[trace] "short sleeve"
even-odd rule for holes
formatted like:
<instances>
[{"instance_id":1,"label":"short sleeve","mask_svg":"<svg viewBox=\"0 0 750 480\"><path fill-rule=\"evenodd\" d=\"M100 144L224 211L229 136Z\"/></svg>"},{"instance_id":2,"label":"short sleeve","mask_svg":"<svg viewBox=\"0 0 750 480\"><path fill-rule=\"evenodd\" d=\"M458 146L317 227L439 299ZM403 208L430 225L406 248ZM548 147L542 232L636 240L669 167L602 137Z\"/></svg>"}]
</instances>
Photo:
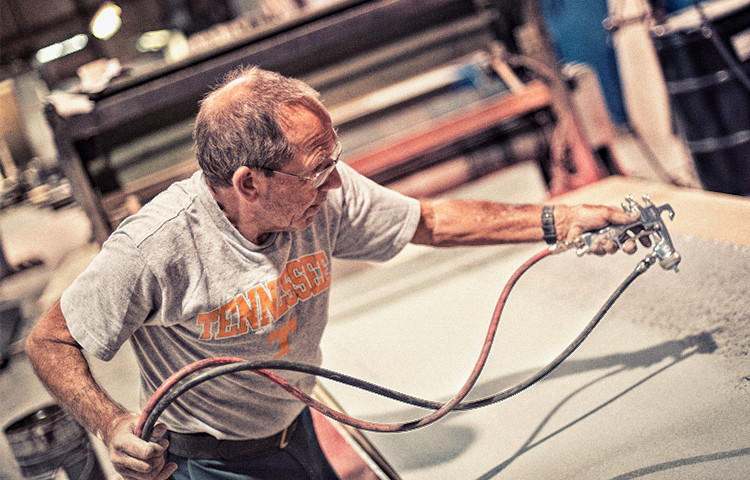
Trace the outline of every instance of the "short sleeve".
<instances>
[{"instance_id":1,"label":"short sleeve","mask_svg":"<svg viewBox=\"0 0 750 480\"><path fill-rule=\"evenodd\" d=\"M342 207L339 229L336 239L334 255L341 258L360 259L379 261L388 260L404 248L412 239L420 219L420 206L418 201L386 188L359 174L346 165L340 165L342 181Z\"/></svg>"},{"instance_id":2,"label":"short sleeve","mask_svg":"<svg viewBox=\"0 0 750 480\"><path fill-rule=\"evenodd\" d=\"M130 237L123 233L115 232L104 244L100 252L86 269L61 296L61 308L72 336L86 351L103 360L110 360L133 332L141 326L151 313L156 310L159 297L159 286Z\"/></svg>"}]
</instances>

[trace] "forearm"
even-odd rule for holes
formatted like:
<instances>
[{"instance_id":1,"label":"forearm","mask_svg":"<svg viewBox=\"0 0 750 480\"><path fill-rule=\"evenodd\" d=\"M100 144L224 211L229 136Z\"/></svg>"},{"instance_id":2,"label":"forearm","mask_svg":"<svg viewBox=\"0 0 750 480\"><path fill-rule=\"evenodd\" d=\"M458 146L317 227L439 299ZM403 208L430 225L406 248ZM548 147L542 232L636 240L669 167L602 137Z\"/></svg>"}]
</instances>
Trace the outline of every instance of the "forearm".
<instances>
[{"instance_id":1,"label":"forearm","mask_svg":"<svg viewBox=\"0 0 750 480\"><path fill-rule=\"evenodd\" d=\"M465 245L470 246L540 241L543 236L541 221L542 206L532 205L512 205L470 200L449 199L421 202L422 218L412 243L444 247Z\"/></svg>"},{"instance_id":2,"label":"forearm","mask_svg":"<svg viewBox=\"0 0 750 480\"><path fill-rule=\"evenodd\" d=\"M41 320L28 337L26 345L26 352L36 374L64 409L73 415L84 427L93 432L107 444L109 440L109 432L117 417L128 412L124 408L111 399L95 380L80 347L70 334L58 304L50 313Z\"/></svg>"},{"instance_id":3,"label":"forearm","mask_svg":"<svg viewBox=\"0 0 750 480\"><path fill-rule=\"evenodd\" d=\"M512 205L470 200L446 199L421 202L421 218L411 243L442 247L487 245L541 241L544 236L541 216L543 207L539 205ZM619 208L600 205L556 205L554 209L554 224L557 241L572 242L584 232L603 228L609 225L631 223L640 214L625 212ZM613 253L618 247L612 240L602 236L602 243L597 242L592 248L593 253L602 254L606 252ZM624 250L629 253L635 252L635 242L629 241L624 246Z\"/></svg>"}]
</instances>

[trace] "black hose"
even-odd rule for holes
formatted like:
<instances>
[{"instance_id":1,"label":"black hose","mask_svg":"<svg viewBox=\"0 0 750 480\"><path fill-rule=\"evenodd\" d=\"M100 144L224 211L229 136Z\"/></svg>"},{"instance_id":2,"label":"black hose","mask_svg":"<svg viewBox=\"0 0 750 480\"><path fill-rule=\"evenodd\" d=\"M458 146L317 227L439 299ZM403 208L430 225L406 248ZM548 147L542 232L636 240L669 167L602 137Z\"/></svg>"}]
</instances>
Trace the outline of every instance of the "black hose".
<instances>
[{"instance_id":1,"label":"black hose","mask_svg":"<svg viewBox=\"0 0 750 480\"><path fill-rule=\"evenodd\" d=\"M187 377L170 387L155 403L142 421L139 432L141 438L148 439L159 416L175 399L192 388L204 382L225 374L243 371L254 371L270 378L274 375L266 371L268 369L290 371L315 375L364 390L393 400L427 409L439 410L447 404L423 399L380 386L364 380L324 368L295 362L273 360L271 361L241 361L208 367ZM551 362L525 380L496 394L478 400L456 404L451 410L469 410L497 403L519 393L538 382L552 371L571 355L590 334L610 308L635 279L647 270L655 261L654 256L648 255L613 292L577 337ZM327 416L342 423L365 430L402 432L411 430L424 426L417 421L394 425L386 431L381 425L354 419L342 413L331 409L288 384L282 381L275 382L301 400Z\"/></svg>"}]
</instances>

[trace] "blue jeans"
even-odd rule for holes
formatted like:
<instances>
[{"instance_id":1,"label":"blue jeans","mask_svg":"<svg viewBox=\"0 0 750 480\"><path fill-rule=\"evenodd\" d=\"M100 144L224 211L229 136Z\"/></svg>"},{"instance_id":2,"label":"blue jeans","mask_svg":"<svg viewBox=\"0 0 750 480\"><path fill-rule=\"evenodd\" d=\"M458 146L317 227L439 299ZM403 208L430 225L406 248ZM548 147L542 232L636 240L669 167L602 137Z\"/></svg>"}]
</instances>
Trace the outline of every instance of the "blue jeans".
<instances>
[{"instance_id":1,"label":"blue jeans","mask_svg":"<svg viewBox=\"0 0 750 480\"><path fill-rule=\"evenodd\" d=\"M178 468L171 478L177 480L338 480L339 478L329 463L320 446L315 432L310 412L307 407L302 413L297 427L289 444L283 449L273 449L230 460L204 460L190 459L167 453L167 461L177 463Z\"/></svg>"}]
</instances>

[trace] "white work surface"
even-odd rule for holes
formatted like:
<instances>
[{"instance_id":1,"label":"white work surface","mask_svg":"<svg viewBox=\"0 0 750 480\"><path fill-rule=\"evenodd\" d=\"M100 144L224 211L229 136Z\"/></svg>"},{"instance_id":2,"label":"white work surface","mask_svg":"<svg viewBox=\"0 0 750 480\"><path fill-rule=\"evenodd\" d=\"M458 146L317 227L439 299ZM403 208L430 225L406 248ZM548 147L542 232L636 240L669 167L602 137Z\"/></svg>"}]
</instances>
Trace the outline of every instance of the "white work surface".
<instances>
[{"instance_id":1,"label":"white work surface","mask_svg":"<svg viewBox=\"0 0 750 480\"><path fill-rule=\"evenodd\" d=\"M504 402L467 412L454 412L436 423L410 433L366 433L367 438L404 479L664 479L746 479L750 473L750 362L747 357L748 303L745 292L750 272L750 254L747 248L692 235L677 228L675 242L683 257L680 273L662 270L657 264L634 282L581 347L548 378ZM446 401L460 388L477 358L498 296L510 274L544 245L535 245L449 249L409 248L393 261L376 266L335 262L330 322L324 341L324 366L423 398ZM572 251L545 259L521 278L508 303L489 360L469 400L491 395L525 378L562 351L645 254L642 248L635 256L577 257ZM348 413L366 420L389 423L413 420L429 412L323 380L323 384ZM615 192L614 205L623 199L618 192L628 180L621 179L589 193L594 200L601 201L603 187ZM658 206L672 199L652 196ZM575 192L582 202L587 200L586 190ZM634 188L650 187L636 182Z\"/></svg>"},{"instance_id":2,"label":"white work surface","mask_svg":"<svg viewBox=\"0 0 750 480\"><path fill-rule=\"evenodd\" d=\"M683 259L680 273L665 272L656 264L629 288L577 352L547 379L505 402L468 412L456 412L423 429L403 434L366 433L367 437L405 479L734 479L750 479L750 360L750 329L747 287L750 274L750 200L623 178L610 178L554 200L558 202L620 203L625 193L650 193L656 204L670 202L677 214L670 230ZM330 324L323 344L325 366L432 400L445 400L459 389L477 357L498 295L511 272L544 246L536 245L439 250L411 247L393 261L377 266L348 262L335 262ZM642 257L643 250L634 257L619 254L602 258L578 258L571 252L543 260L523 277L510 297L490 359L470 398L491 394L518 381L559 353ZM73 211L56 212L52 238L26 228L51 229L35 214L3 232L7 255L13 262L32 254L43 258L54 275L38 304L47 306L96 253ZM5 423L51 400L22 354L14 356L0 377L0 413ZM543 202L544 188L533 163L507 169L457 192L460 196L516 202ZM399 422L425 415L423 410L322 381L347 412L371 421ZM137 368L130 348L121 350L112 362L91 361L97 379L122 404L137 410ZM0 436L0 479L21 478L4 436ZM3 286L33 289L30 280L51 273L28 271ZM106 472L114 479L102 442L92 438Z\"/></svg>"}]
</instances>

